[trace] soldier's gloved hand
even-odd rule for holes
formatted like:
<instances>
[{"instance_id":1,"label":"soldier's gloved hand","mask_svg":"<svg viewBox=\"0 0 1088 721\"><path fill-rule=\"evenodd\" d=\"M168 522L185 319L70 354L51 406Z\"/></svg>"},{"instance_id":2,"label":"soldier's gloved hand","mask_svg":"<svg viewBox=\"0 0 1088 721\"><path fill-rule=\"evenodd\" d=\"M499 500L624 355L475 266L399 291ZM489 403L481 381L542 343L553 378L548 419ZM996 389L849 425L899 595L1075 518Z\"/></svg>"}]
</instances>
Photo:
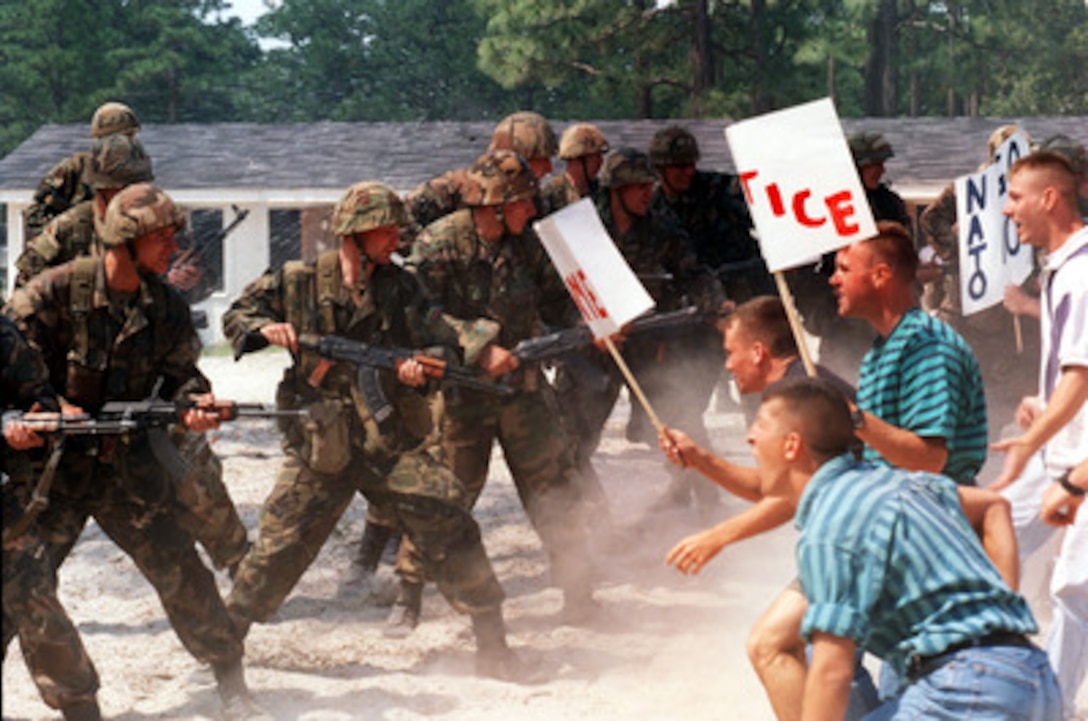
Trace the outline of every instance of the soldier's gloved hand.
<instances>
[{"instance_id":1,"label":"soldier's gloved hand","mask_svg":"<svg viewBox=\"0 0 1088 721\"><path fill-rule=\"evenodd\" d=\"M261 335L271 344L286 348L293 354L297 353L298 349L298 342L297 335L293 326L289 323L271 323L260 328Z\"/></svg>"},{"instance_id":2,"label":"soldier's gloved hand","mask_svg":"<svg viewBox=\"0 0 1088 721\"><path fill-rule=\"evenodd\" d=\"M491 378L498 378L511 372L518 367L518 360L506 348L493 344L489 344L479 353L478 364Z\"/></svg>"}]
</instances>

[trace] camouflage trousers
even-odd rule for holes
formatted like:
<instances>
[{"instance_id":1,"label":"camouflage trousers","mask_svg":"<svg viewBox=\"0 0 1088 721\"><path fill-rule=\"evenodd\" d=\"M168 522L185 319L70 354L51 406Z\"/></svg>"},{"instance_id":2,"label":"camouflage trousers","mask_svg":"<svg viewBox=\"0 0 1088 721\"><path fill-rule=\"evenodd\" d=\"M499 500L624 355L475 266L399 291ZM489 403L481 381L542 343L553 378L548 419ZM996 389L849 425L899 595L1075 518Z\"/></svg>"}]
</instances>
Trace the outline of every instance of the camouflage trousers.
<instances>
[{"instance_id":1,"label":"camouflage trousers","mask_svg":"<svg viewBox=\"0 0 1088 721\"><path fill-rule=\"evenodd\" d=\"M266 621L281 605L324 544L358 489L401 528L417 550L423 573L434 580L447 601L459 612L474 614L498 608L504 597L481 540L479 528L470 512L471 498L457 478L430 453L417 448L385 463L369 461L357 452L345 469L334 475L316 473L293 455L289 455L261 512L258 538L238 568L228 603L231 612L251 621Z\"/></svg>"},{"instance_id":2,"label":"camouflage trousers","mask_svg":"<svg viewBox=\"0 0 1088 721\"><path fill-rule=\"evenodd\" d=\"M4 657L12 639L18 636L28 670L45 703L52 708L61 709L75 702L93 700L99 687L99 677L83 645L77 629L58 600L55 581L36 524L31 524L28 530L3 549L3 647ZM3 489L4 527L9 527L21 517L21 505L6 484Z\"/></svg>"},{"instance_id":3,"label":"camouflage trousers","mask_svg":"<svg viewBox=\"0 0 1088 721\"><path fill-rule=\"evenodd\" d=\"M56 572L74 546L89 517L93 517L106 535L132 559L140 571L156 590L172 627L186 649L199 661L216 664L231 664L240 661L243 650L212 575L201 560L191 536L177 523L178 506L169 474L139 439L131 445L103 454L113 459L107 463L77 447L66 451L56 475L48 507L36 518L46 562L37 570L44 576L43 583L56 590ZM30 653L39 653L31 643Z\"/></svg>"},{"instance_id":4,"label":"camouflage trousers","mask_svg":"<svg viewBox=\"0 0 1088 721\"><path fill-rule=\"evenodd\" d=\"M440 435L443 458L464 485L474 506L487 479L493 444L497 440L502 449L521 502L548 556L554 581L562 590L582 596L591 591L590 570L586 547L585 520L582 513L576 471L569 441L563 429L553 388L542 380L534 391L520 391L507 400L481 398L479 394L465 390L457 403L448 398ZM411 574L410 564L398 564L398 573Z\"/></svg>"},{"instance_id":5,"label":"camouflage trousers","mask_svg":"<svg viewBox=\"0 0 1088 721\"><path fill-rule=\"evenodd\" d=\"M239 562L248 549L247 531L223 482L221 463L211 448L205 434L188 431L173 439L181 454L194 470L176 484L176 493L179 504L178 521L206 550L215 568L225 569Z\"/></svg>"}]
</instances>

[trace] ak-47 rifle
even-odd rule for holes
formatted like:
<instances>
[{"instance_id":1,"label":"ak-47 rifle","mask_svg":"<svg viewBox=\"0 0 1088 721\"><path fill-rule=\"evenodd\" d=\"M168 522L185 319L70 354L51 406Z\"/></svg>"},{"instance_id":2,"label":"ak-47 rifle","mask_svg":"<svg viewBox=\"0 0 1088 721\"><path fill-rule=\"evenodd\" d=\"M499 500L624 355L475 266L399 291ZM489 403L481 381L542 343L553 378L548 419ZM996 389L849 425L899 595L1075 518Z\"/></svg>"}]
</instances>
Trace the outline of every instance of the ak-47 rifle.
<instances>
[{"instance_id":1,"label":"ak-47 rifle","mask_svg":"<svg viewBox=\"0 0 1088 721\"><path fill-rule=\"evenodd\" d=\"M33 491L30 503L21 518L4 530L2 540L4 547L20 536L49 503L49 491L68 436L121 435L146 431L148 443L153 454L174 478L185 478L193 469L181 455L164 429L181 422L184 413L192 408L214 413L220 421L233 421L241 418L293 416L306 415L306 410L280 410L256 404L217 400L209 404L186 401L145 400L141 401L115 401L104 404L97 414L64 415L58 412L38 412L7 411L3 413L0 428L5 428L11 423L20 422L33 432L57 435L42 473Z\"/></svg>"},{"instance_id":2,"label":"ak-47 rifle","mask_svg":"<svg viewBox=\"0 0 1088 721\"><path fill-rule=\"evenodd\" d=\"M185 249L172 261L172 265L183 265L203 258L209 250L226 239L249 215L250 210L240 208L236 205L230 206L235 214L232 221L217 232L209 234L194 240L191 228L186 231L187 240ZM204 299L211 292L213 284L201 282L193 289L183 294L191 304ZM197 328L206 328L208 324L207 314L203 311L192 311L193 326Z\"/></svg>"},{"instance_id":3,"label":"ak-47 rifle","mask_svg":"<svg viewBox=\"0 0 1088 721\"><path fill-rule=\"evenodd\" d=\"M395 410L384 394L378 375L379 369L396 370L406 361L414 360L420 363L426 376L433 379L446 381L450 384L501 395L508 395L513 392L511 388L482 378L468 368L451 365L442 360L407 349L381 347L332 335L320 336L303 332L298 339L298 346L331 360L354 364L358 370L358 387L374 420L379 424L386 420Z\"/></svg>"}]
</instances>

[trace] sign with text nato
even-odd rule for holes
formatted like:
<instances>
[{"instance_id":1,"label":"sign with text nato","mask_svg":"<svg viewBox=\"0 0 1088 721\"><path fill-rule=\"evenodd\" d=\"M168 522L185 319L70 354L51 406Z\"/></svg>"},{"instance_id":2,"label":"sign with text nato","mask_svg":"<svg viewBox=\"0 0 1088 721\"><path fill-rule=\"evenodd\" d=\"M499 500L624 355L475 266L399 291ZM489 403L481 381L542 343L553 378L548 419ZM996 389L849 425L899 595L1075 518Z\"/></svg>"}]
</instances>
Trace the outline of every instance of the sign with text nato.
<instances>
[{"instance_id":1,"label":"sign with text nato","mask_svg":"<svg viewBox=\"0 0 1088 721\"><path fill-rule=\"evenodd\" d=\"M876 234L876 226L832 101L827 98L731 124L725 132L756 228L764 260L772 272L811 262L823 254Z\"/></svg>"},{"instance_id":2,"label":"sign with text nato","mask_svg":"<svg viewBox=\"0 0 1088 721\"><path fill-rule=\"evenodd\" d=\"M1023 131L1018 130L997 149L994 162L979 172L955 179L959 256L961 308L965 316L1001 303L1006 285L1023 283L1032 271L1033 257L1032 248L1020 244L1015 225L1002 213L1008 194L1008 168L1021 157L1031 153L1030 140Z\"/></svg>"},{"instance_id":3,"label":"sign with text nato","mask_svg":"<svg viewBox=\"0 0 1088 721\"><path fill-rule=\"evenodd\" d=\"M624 259L604 227L592 202L587 197L533 224L536 231L581 313L596 338L603 338L617 333L626 323L654 307L654 302Z\"/></svg>"}]
</instances>

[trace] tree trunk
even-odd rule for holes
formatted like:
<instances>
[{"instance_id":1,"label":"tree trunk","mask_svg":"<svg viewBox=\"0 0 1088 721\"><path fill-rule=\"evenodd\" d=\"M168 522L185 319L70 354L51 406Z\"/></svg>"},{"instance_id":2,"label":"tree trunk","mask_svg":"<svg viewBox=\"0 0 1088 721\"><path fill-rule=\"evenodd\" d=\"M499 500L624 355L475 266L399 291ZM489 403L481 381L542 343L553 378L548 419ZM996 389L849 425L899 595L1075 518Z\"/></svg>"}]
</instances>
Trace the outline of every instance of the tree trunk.
<instances>
[{"instance_id":1,"label":"tree trunk","mask_svg":"<svg viewBox=\"0 0 1088 721\"><path fill-rule=\"evenodd\" d=\"M692 51L693 73L691 97L691 116L695 118L701 116L699 108L701 97L705 91L714 86L714 63L711 36L711 28L708 7L708 0L697 0L694 4L691 17L692 25Z\"/></svg>"},{"instance_id":2,"label":"tree trunk","mask_svg":"<svg viewBox=\"0 0 1088 721\"><path fill-rule=\"evenodd\" d=\"M752 108L753 114L761 114L771 109L770 99L766 96L765 79L767 60L766 33L766 0L751 0L751 8L750 12L751 22L752 50L754 65L752 76Z\"/></svg>"},{"instance_id":3,"label":"tree trunk","mask_svg":"<svg viewBox=\"0 0 1088 721\"><path fill-rule=\"evenodd\" d=\"M868 115L876 117L896 116L898 108L898 21L896 0L879 0L877 15L867 29L870 51L865 68L865 108Z\"/></svg>"}]
</instances>

